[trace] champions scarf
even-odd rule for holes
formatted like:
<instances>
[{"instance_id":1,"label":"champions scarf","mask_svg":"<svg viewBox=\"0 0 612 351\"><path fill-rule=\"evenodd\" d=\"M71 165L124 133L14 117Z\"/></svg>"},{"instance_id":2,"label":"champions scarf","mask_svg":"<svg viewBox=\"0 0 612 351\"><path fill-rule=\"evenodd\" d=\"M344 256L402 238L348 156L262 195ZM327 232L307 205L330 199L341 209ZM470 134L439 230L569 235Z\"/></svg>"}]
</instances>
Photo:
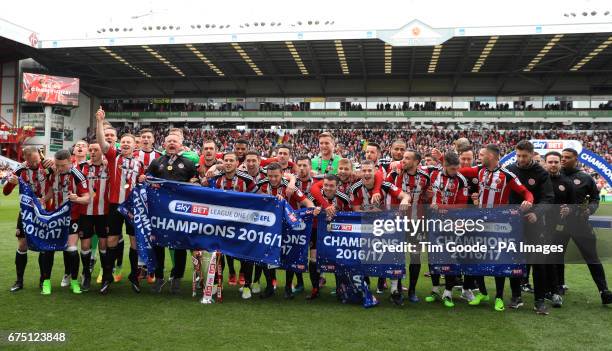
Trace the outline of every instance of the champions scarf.
<instances>
[{"instance_id":1,"label":"champions scarf","mask_svg":"<svg viewBox=\"0 0 612 351\"><path fill-rule=\"evenodd\" d=\"M68 236L70 232L71 218L71 203L67 202L54 211L50 212L45 210L29 185L21 179L19 179L20 205L20 211L22 224L29 250L36 251L63 251L66 247Z\"/></svg>"},{"instance_id":2,"label":"champions scarf","mask_svg":"<svg viewBox=\"0 0 612 351\"><path fill-rule=\"evenodd\" d=\"M383 252L377 248L382 243L399 244L404 241L404 233L386 233L382 236L374 236L372 223L376 219L393 216L393 212L338 212L332 220L327 222L324 211L318 216L317 237L317 262L319 269L323 272L347 272L358 273L369 276L397 278L405 275L406 254L399 252Z\"/></svg>"},{"instance_id":3,"label":"champions scarf","mask_svg":"<svg viewBox=\"0 0 612 351\"><path fill-rule=\"evenodd\" d=\"M458 227L453 228L436 225L430 226L428 231L429 243L433 245L442 245L443 249L439 252L430 249L428 256L431 271L435 273L452 275L499 276L515 277L522 276L526 271L525 263L526 259L524 253L498 249L501 243L512 243L518 247L523 240L523 222L520 212L517 207L509 206L487 209L479 208L449 209L442 214L430 210L428 220L440 220L444 223L472 220L473 221L482 220L484 229L480 231L458 232ZM486 245L487 249L486 253L480 252L450 252L448 244L473 245Z\"/></svg>"},{"instance_id":4,"label":"champions scarf","mask_svg":"<svg viewBox=\"0 0 612 351\"><path fill-rule=\"evenodd\" d=\"M150 228L150 244L178 249L199 249L209 251L218 251L237 258L273 265L279 265L282 239L283 220L286 203L272 196L218 190L191 184L157 179L152 179L142 188L146 191L137 195L132 194L132 198L125 207L125 213L146 215ZM147 236L149 226L143 225L143 230L136 229L137 236ZM298 217L293 216L291 226L299 225Z\"/></svg>"}]
</instances>

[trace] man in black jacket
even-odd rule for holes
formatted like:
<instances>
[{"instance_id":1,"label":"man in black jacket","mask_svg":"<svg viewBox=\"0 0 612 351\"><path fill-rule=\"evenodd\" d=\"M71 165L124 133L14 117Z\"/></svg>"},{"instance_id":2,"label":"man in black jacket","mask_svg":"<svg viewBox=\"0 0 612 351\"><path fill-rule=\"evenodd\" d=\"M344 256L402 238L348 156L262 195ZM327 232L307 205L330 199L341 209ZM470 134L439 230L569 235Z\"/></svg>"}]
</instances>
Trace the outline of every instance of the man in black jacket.
<instances>
[{"instance_id":1,"label":"man in black jacket","mask_svg":"<svg viewBox=\"0 0 612 351\"><path fill-rule=\"evenodd\" d=\"M593 229L589 221L589 216L595 213L599 206L599 192L596 186L595 180L588 174L582 171L577 165L578 154L576 150L569 148L565 148L562 152L561 164L563 169L562 171L573 183L575 187L575 204L577 204L575 213L569 222L567 235L573 239L580 252L587 264L592 277L600 293L601 299L603 304L612 304L612 293L608 289L604 269L598 257L596 246L596 237Z\"/></svg>"},{"instance_id":2,"label":"man in black jacket","mask_svg":"<svg viewBox=\"0 0 612 351\"><path fill-rule=\"evenodd\" d=\"M182 138L175 134L169 134L164 140L165 154L157 158L151 162L147 170L147 174L159 178L176 181L194 183L198 181L198 165L182 154ZM172 279L171 284L171 293L175 294L179 292L180 286L180 281L184 275L186 263L186 249L175 249L175 265L171 274ZM164 274L165 247L155 246L154 248L157 264L155 271L156 282L152 290L160 294L165 283L163 278Z\"/></svg>"},{"instance_id":3,"label":"man in black jacket","mask_svg":"<svg viewBox=\"0 0 612 351\"><path fill-rule=\"evenodd\" d=\"M576 210L570 205L575 204L575 188L573 182L561 172L561 153L554 151L547 153L544 157L545 168L549 172L554 192L554 205L550 207L546 214L546 230L547 240L551 243L557 245L563 245L564 249L563 252L552 255L546 267L546 273L548 285L546 290L550 297L553 307L561 307L563 302L561 295L563 294L563 277L564 265L563 263L565 248L569 240L567 229L568 225L568 220L572 210Z\"/></svg>"},{"instance_id":4,"label":"man in black jacket","mask_svg":"<svg viewBox=\"0 0 612 351\"><path fill-rule=\"evenodd\" d=\"M521 182L534 196L534 207L525 214L524 239L525 243L541 243L544 232L544 216L548 206L552 204L554 200L552 185L548 172L538 163L533 160L534 150L533 144L527 140L522 140L515 146L517 161L508 167L509 171L515 174ZM546 270L543 264L542 255L537 256L532 255L527 260L532 263L535 305L534 310L539 314L548 314L544 301L547 283L546 278ZM510 278L512 293L511 308L518 308L523 305L521 294L521 278ZM522 202L522 198L518 194L510 193L510 204L518 204Z\"/></svg>"}]
</instances>

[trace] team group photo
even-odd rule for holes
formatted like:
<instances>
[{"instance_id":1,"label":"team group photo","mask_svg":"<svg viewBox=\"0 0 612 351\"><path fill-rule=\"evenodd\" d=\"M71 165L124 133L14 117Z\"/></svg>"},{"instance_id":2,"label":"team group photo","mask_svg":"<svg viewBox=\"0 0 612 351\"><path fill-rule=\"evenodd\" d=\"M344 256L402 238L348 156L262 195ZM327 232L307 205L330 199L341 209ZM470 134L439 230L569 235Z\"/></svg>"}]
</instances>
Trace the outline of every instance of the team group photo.
<instances>
[{"instance_id":1,"label":"team group photo","mask_svg":"<svg viewBox=\"0 0 612 351\"><path fill-rule=\"evenodd\" d=\"M612 269L612 15L606 1L561 1L553 7L520 0L511 7L477 1L471 5L446 1L375 4L315 1L305 9L291 9L278 1L215 3L153 1L122 3L112 0L98 12L82 2L60 1L62 9L41 2L36 14L27 15L23 4L10 3L0 19L0 260L0 349L185 349L193 347L271 349L447 349L606 350L612 348L612 293L608 282ZM484 18L471 7L497 9Z\"/></svg>"}]
</instances>

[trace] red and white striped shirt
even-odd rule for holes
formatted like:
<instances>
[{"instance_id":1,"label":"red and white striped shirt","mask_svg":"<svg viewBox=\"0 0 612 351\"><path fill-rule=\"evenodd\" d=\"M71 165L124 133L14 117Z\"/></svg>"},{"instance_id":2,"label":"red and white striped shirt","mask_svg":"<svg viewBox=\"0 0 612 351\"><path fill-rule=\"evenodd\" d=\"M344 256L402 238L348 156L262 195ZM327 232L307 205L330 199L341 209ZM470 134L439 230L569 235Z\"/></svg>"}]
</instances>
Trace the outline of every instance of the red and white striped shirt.
<instances>
[{"instance_id":1,"label":"red and white striped shirt","mask_svg":"<svg viewBox=\"0 0 612 351\"><path fill-rule=\"evenodd\" d=\"M47 192L51 184L51 171L44 168L41 161L37 168L33 169L19 164L17 168L13 172L13 174L25 182L29 184L37 197L42 198ZM15 187L16 185L7 182L4 187L3 190L4 195L9 195Z\"/></svg>"},{"instance_id":2,"label":"red and white striped shirt","mask_svg":"<svg viewBox=\"0 0 612 351\"><path fill-rule=\"evenodd\" d=\"M82 196L90 191L85 176L76 168L72 167L69 172L61 174L57 173L52 176L52 183L51 187L52 195L52 209L55 210L69 200L68 199L69 194L71 193ZM84 213L84 205L73 204L71 210L71 219L78 219L79 215Z\"/></svg>"},{"instance_id":3,"label":"red and white striped shirt","mask_svg":"<svg viewBox=\"0 0 612 351\"><path fill-rule=\"evenodd\" d=\"M269 179L267 178L258 182L258 193L262 194L266 194L275 196L280 195L287 200L293 209L298 209L301 202L305 200L306 196L298 188L288 199L286 192L289 182L286 178L281 178L281 184L276 187L272 186Z\"/></svg>"},{"instance_id":4,"label":"red and white striped shirt","mask_svg":"<svg viewBox=\"0 0 612 351\"><path fill-rule=\"evenodd\" d=\"M84 165L88 162L87 159L80 160L80 161L78 160L74 157L72 160L72 162L73 166L80 170L81 170Z\"/></svg>"},{"instance_id":5,"label":"red and white striped shirt","mask_svg":"<svg viewBox=\"0 0 612 351\"><path fill-rule=\"evenodd\" d=\"M469 178L477 177L479 181L479 208L491 208L497 205L504 205L509 203L510 190L522 195L523 199L533 203L533 196L520 181L517 176L505 168L498 165L495 169L489 170L485 167L477 167L479 166L461 168L458 172Z\"/></svg>"},{"instance_id":6,"label":"red and white striped shirt","mask_svg":"<svg viewBox=\"0 0 612 351\"><path fill-rule=\"evenodd\" d=\"M88 215L105 215L109 213L108 189L109 185L109 175L108 168L104 164L96 165L90 162L84 165L81 171L87 179L91 198L90 202L87 207L85 214Z\"/></svg>"},{"instance_id":7,"label":"red and white striped shirt","mask_svg":"<svg viewBox=\"0 0 612 351\"><path fill-rule=\"evenodd\" d=\"M463 205L467 203L469 196L469 184L466 178L462 174L458 173L453 176L448 176L444 170L435 170L431 173L432 193L433 191L432 204L441 205Z\"/></svg>"},{"instance_id":8,"label":"red and white striped shirt","mask_svg":"<svg viewBox=\"0 0 612 351\"><path fill-rule=\"evenodd\" d=\"M155 150L150 151L148 152L141 149L142 150L139 150L134 152L134 156L135 158L143 163L145 169L147 169L151 162L155 159L161 156L161 153Z\"/></svg>"},{"instance_id":9,"label":"red and white striped shirt","mask_svg":"<svg viewBox=\"0 0 612 351\"><path fill-rule=\"evenodd\" d=\"M236 171L233 177L229 178L224 174L213 179L212 186L218 189L235 191L240 192L253 192L257 190L256 185L252 177L247 173L239 171Z\"/></svg>"},{"instance_id":10,"label":"red and white striped shirt","mask_svg":"<svg viewBox=\"0 0 612 351\"><path fill-rule=\"evenodd\" d=\"M198 168L199 173L203 175L213 166L221 165L221 164L218 159L215 159L213 163L209 165L208 166L204 155L200 155L199 169Z\"/></svg>"},{"instance_id":11,"label":"red and white striped shirt","mask_svg":"<svg viewBox=\"0 0 612 351\"><path fill-rule=\"evenodd\" d=\"M322 192L322 196L323 196L326 202L335 207L337 211L352 211L350 204L350 200L349 196L345 193L337 190L333 198L333 199L326 197L324 192ZM323 206L320 202L315 199L315 204L319 206Z\"/></svg>"},{"instance_id":12,"label":"red and white striped shirt","mask_svg":"<svg viewBox=\"0 0 612 351\"><path fill-rule=\"evenodd\" d=\"M296 178L296 187L301 190L304 195L309 199L314 202L314 197L312 196L311 189L314 184L318 181L322 179L323 177L322 175L318 175L314 177L310 177L306 180L303 180L299 178Z\"/></svg>"},{"instance_id":13,"label":"red and white striped shirt","mask_svg":"<svg viewBox=\"0 0 612 351\"><path fill-rule=\"evenodd\" d=\"M398 198L402 191L393 183L385 181L381 184L381 189L384 200L378 203L372 203L372 197L374 193L374 187L368 189L362 180L358 180L349 190L350 194L351 206L359 206L360 211L368 211L376 209L380 209L382 210L385 203L384 199L387 195L395 199L399 202Z\"/></svg>"},{"instance_id":14,"label":"red and white striped shirt","mask_svg":"<svg viewBox=\"0 0 612 351\"><path fill-rule=\"evenodd\" d=\"M111 145L105 155L108 161L108 169L110 176L110 183L109 204L121 204L126 200L130 193L133 185L135 185L139 176L145 173L145 171L143 163L134 157L127 158L121 155L114 146Z\"/></svg>"},{"instance_id":15,"label":"red and white striped shirt","mask_svg":"<svg viewBox=\"0 0 612 351\"><path fill-rule=\"evenodd\" d=\"M412 205L410 209L410 214L412 218L416 218L424 213L424 205L428 203L427 192L430 189L431 183L429 175L424 171L418 168L415 174L409 174L406 172L401 172L397 170L392 171L387 178L387 181L392 183L404 192L410 195L410 204ZM392 199L390 204L399 204L399 199Z\"/></svg>"}]
</instances>

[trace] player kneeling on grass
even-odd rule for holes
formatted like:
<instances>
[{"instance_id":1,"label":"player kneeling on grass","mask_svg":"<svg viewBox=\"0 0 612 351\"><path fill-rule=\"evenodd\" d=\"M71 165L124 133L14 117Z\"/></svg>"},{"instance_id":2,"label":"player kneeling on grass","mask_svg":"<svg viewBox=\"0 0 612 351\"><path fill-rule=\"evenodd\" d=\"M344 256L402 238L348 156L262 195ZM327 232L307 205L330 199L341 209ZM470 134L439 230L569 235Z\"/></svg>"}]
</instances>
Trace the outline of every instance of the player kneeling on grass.
<instances>
[{"instance_id":1,"label":"player kneeling on grass","mask_svg":"<svg viewBox=\"0 0 612 351\"><path fill-rule=\"evenodd\" d=\"M51 186L45 196L45 202L52 199L52 206L51 210L55 210L68 201L72 202L70 232L67 242L66 250L68 258L65 262L68 264L71 277L70 287L73 293L78 294L82 293L77 279L79 270L79 257L77 249L78 234L79 230L78 223L79 216L83 213L83 206L88 204L90 199L87 181L84 175L72 165L70 152L66 150L61 150L55 153L55 165L56 171L51 180ZM41 294L46 295L51 294L51 284L50 279L53 265L54 255L55 251L46 251L42 256L40 262L43 281Z\"/></svg>"}]
</instances>

